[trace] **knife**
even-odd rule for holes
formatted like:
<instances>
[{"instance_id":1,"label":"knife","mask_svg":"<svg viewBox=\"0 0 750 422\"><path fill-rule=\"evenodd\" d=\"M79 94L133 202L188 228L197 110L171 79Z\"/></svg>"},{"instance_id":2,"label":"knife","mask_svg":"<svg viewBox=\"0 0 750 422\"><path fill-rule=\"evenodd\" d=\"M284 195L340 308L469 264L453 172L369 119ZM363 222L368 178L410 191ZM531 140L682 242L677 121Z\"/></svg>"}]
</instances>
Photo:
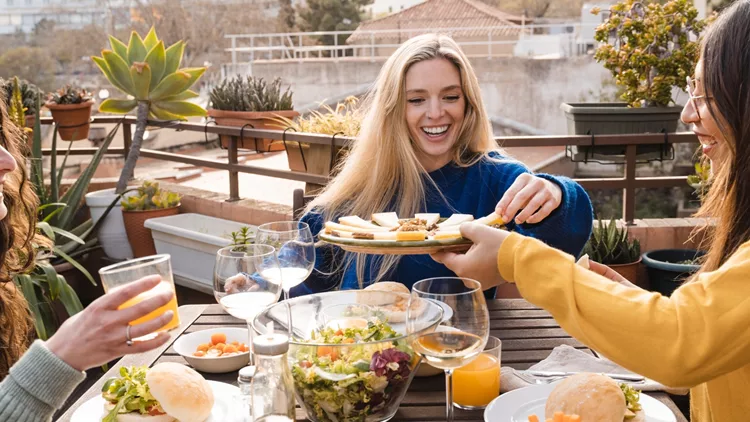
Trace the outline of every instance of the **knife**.
<instances>
[{"instance_id":1,"label":"knife","mask_svg":"<svg viewBox=\"0 0 750 422\"><path fill-rule=\"evenodd\" d=\"M530 370L526 370L522 371L528 374L540 377L567 376L578 374L584 372L578 372L572 371L568 372L564 371L550 371ZM604 375L617 380L629 381L634 382L638 382L645 381L645 377L640 375L632 374L601 373Z\"/></svg>"}]
</instances>

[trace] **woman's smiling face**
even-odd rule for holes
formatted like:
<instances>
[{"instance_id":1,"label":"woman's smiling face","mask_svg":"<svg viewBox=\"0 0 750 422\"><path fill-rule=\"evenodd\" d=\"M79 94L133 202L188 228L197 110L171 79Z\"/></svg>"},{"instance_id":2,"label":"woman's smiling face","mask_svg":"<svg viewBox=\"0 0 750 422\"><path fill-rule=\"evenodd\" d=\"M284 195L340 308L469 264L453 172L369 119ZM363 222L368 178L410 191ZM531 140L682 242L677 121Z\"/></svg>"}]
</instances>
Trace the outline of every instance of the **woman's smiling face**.
<instances>
[{"instance_id":1,"label":"woman's smiling face","mask_svg":"<svg viewBox=\"0 0 750 422\"><path fill-rule=\"evenodd\" d=\"M720 162L729 153L726 139L720 130L720 126L711 113L709 109L708 104L712 99L711 95L706 92L703 82L703 64L701 59L696 66L695 70L695 74L688 87L688 92L690 99L684 107L681 116L681 120L686 124L690 125L692 130L697 136L701 144L703 154L711 160L712 168L715 168Z\"/></svg>"},{"instance_id":2,"label":"woman's smiling face","mask_svg":"<svg viewBox=\"0 0 750 422\"><path fill-rule=\"evenodd\" d=\"M417 156L421 164L429 172L440 168L451 161L452 152L464 119L466 104L458 68L447 59L439 58L417 62L408 69L405 80L406 96L406 119L412 141L417 145Z\"/></svg>"}]
</instances>

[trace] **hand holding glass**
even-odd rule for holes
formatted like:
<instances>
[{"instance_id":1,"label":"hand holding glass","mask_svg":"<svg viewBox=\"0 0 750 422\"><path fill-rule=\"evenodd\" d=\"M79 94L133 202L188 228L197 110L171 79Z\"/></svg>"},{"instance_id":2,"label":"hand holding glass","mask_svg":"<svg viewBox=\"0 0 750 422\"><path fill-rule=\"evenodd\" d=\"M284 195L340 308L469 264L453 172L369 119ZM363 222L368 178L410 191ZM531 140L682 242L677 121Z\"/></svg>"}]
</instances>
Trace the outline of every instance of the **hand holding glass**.
<instances>
[{"instance_id":1,"label":"hand holding glass","mask_svg":"<svg viewBox=\"0 0 750 422\"><path fill-rule=\"evenodd\" d=\"M170 254L160 254L141 258L111 265L100 269L99 272L105 293L109 293L128 284L147 276L154 275L159 275L162 281L155 287L138 295L122 304L118 309L123 309L134 305L165 291L175 291L170 259ZM166 331L179 327L180 324L176 294L171 301L165 305L142 317L130 322L131 326L151 320L163 314L168 310L172 310L174 315L171 321L158 331ZM142 340L154 337L154 334L137 339Z\"/></svg>"}]
</instances>

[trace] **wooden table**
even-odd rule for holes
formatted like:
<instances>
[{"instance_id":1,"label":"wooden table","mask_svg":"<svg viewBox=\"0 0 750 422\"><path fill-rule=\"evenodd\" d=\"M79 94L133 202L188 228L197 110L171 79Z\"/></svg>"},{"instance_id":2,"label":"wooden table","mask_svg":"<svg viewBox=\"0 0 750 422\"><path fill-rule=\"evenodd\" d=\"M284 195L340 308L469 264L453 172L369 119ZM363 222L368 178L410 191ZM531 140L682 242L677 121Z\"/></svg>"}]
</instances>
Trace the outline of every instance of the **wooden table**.
<instances>
[{"instance_id":1,"label":"wooden table","mask_svg":"<svg viewBox=\"0 0 750 422\"><path fill-rule=\"evenodd\" d=\"M592 353L589 349L565 333L548 313L535 307L522 299L502 299L489 301L492 334L502 340L502 365L520 369L525 369L546 358L554 347L564 344ZM147 365L168 361L186 364L183 358L172 350L171 344L179 335L205 329L226 326L246 326L245 322L227 315L218 305L186 305L179 308L181 326L172 333L172 340L157 350L137 355L126 356L77 400L58 421L68 421L76 408L89 399L99 394L106 379L117 374L120 366ZM434 377L414 379L395 417L394 421L436 421L445 420L445 395L443 375ZM675 413L678 422L688 422L666 393L647 393L669 407ZM482 411L466 411L455 409L456 420L483 421ZM223 374L203 374L206 379L236 384L237 373ZM297 420L305 420L303 411L298 409Z\"/></svg>"}]
</instances>

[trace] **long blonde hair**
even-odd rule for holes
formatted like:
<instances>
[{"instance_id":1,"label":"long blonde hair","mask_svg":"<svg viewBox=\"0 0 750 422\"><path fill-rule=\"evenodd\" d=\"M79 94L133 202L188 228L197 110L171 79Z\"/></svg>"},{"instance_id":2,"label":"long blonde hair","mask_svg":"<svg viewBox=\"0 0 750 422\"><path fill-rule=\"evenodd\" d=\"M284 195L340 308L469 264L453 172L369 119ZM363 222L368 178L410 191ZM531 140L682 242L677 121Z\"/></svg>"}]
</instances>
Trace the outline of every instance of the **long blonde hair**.
<instances>
[{"instance_id":1,"label":"long blonde hair","mask_svg":"<svg viewBox=\"0 0 750 422\"><path fill-rule=\"evenodd\" d=\"M357 215L367 219L374 213L392 209L400 216L412 216L425 206L425 182L435 184L417 158L415 142L411 139L405 117L406 109L405 76L411 66L419 62L436 59L445 59L454 64L460 73L461 85L466 104L464 117L452 153L452 160L456 165L464 167L472 165L491 152L499 149L493 138L492 128L482 100L478 80L468 59L454 40L445 35L427 34L412 38L402 44L383 65L374 86L363 103L361 130L347 158L337 169L337 175L308 206L306 211L318 210L326 221L346 215ZM382 260L376 280L382 279L398 262L397 258L389 257ZM361 288L365 261L362 255L357 260L357 273ZM352 257L347 253L346 263L351 262Z\"/></svg>"}]
</instances>

